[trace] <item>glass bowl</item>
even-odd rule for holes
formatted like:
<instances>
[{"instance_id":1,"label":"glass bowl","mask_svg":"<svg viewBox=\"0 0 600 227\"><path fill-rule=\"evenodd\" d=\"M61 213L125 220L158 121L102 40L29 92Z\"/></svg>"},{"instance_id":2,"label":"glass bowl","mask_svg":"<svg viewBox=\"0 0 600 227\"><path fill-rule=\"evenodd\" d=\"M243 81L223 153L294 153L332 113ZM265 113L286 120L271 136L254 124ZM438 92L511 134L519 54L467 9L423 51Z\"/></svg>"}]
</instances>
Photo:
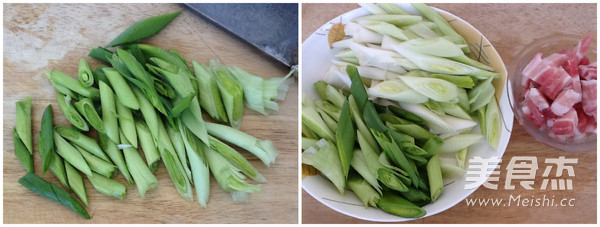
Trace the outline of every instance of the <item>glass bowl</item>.
<instances>
[{"instance_id":1,"label":"glass bowl","mask_svg":"<svg viewBox=\"0 0 600 227\"><path fill-rule=\"evenodd\" d=\"M543 53L543 58L553 53L557 53L563 49L574 49L583 35L573 35L561 34L559 35L553 35L534 40L523 49L518 54L511 62L508 74L507 84L510 104L516 118L520 125L531 135L538 141L543 143L553 148L572 153L589 152L596 151L597 134L588 132L583 136L575 138L568 138L564 140L559 140L549 135L549 131L546 126L539 129L524 115L521 107L525 89L521 84L522 72L525 67L533 58L539 52ZM586 55L592 62L596 61L596 40L593 40Z\"/></svg>"}]
</instances>

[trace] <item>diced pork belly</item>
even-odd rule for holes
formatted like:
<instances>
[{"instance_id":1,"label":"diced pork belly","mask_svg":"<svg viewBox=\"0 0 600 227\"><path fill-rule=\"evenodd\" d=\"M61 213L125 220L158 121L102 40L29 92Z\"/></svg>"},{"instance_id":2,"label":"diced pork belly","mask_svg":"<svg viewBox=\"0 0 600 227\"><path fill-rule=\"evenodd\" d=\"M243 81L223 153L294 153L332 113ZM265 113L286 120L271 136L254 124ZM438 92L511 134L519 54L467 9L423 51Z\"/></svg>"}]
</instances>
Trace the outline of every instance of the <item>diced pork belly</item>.
<instances>
[{"instance_id":1,"label":"diced pork belly","mask_svg":"<svg viewBox=\"0 0 600 227\"><path fill-rule=\"evenodd\" d=\"M568 112L573 106L575 104L581 101L581 93L576 92L572 89L568 89L561 92L557 97L552 103L550 108L554 114L558 116L562 116Z\"/></svg>"},{"instance_id":2,"label":"diced pork belly","mask_svg":"<svg viewBox=\"0 0 600 227\"><path fill-rule=\"evenodd\" d=\"M527 105L529 114L526 114L527 118L538 128L545 124L545 118L543 114L538 108L530 99L525 100L525 101Z\"/></svg>"},{"instance_id":3,"label":"diced pork belly","mask_svg":"<svg viewBox=\"0 0 600 227\"><path fill-rule=\"evenodd\" d=\"M543 59L544 62L549 65L557 67L560 66L562 66L565 61L566 61L568 57L566 54L565 54L556 53L552 54Z\"/></svg>"},{"instance_id":4,"label":"diced pork belly","mask_svg":"<svg viewBox=\"0 0 600 227\"><path fill-rule=\"evenodd\" d=\"M566 114L560 117L555 119L554 123L551 128L551 131L556 135L574 135L574 131L578 123L577 113L575 109L571 108Z\"/></svg>"},{"instance_id":5,"label":"diced pork belly","mask_svg":"<svg viewBox=\"0 0 600 227\"><path fill-rule=\"evenodd\" d=\"M582 93L581 86L581 81L579 77L573 77L571 80L571 85L566 87L570 88L568 89L573 89L575 92Z\"/></svg>"},{"instance_id":6,"label":"diced pork belly","mask_svg":"<svg viewBox=\"0 0 600 227\"><path fill-rule=\"evenodd\" d=\"M586 115L587 117L587 126L585 132L589 132L596 133L597 124L596 121L595 117Z\"/></svg>"},{"instance_id":7,"label":"diced pork belly","mask_svg":"<svg viewBox=\"0 0 600 227\"><path fill-rule=\"evenodd\" d=\"M576 55L576 52L572 50L566 50L564 54L568 55L567 56L567 58L562 65L562 66L567 73L572 77L578 76L579 74L578 72L579 60Z\"/></svg>"},{"instance_id":8,"label":"diced pork belly","mask_svg":"<svg viewBox=\"0 0 600 227\"><path fill-rule=\"evenodd\" d=\"M582 89L582 100L583 108L584 112L588 115L593 116L596 118L597 104L597 80L583 80L581 81Z\"/></svg>"},{"instance_id":9,"label":"diced pork belly","mask_svg":"<svg viewBox=\"0 0 600 227\"><path fill-rule=\"evenodd\" d=\"M578 68L579 72L579 76L583 79L588 80L596 80L597 78L597 68L595 62L594 64L586 65L580 65Z\"/></svg>"},{"instance_id":10,"label":"diced pork belly","mask_svg":"<svg viewBox=\"0 0 600 227\"><path fill-rule=\"evenodd\" d=\"M541 77L537 78L539 80L533 80L541 84L540 85L539 90L544 94L550 99L555 99L557 95L567 84L571 83L571 78L567 72L563 68L559 67L555 67L552 73L545 74Z\"/></svg>"},{"instance_id":11,"label":"diced pork belly","mask_svg":"<svg viewBox=\"0 0 600 227\"><path fill-rule=\"evenodd\" d=\"M579 104L575 107L576 113L577 111L578 123L576 128L578 133L585 133L588 126L588 117L584 112L580 104Z\"/></svg>"},{"instance_id":12,"label":"diced pork belly","mask_svg":"<svg viewBox=\"0 0 600 227\"><path fill-rule=\"evenodd\" d=\"M541 84L541 81L552 78L555 72L557 67L554 67L546 64L542 62L537 68L536 66L535 71L534 71L529 74L523 74L525 75L531 80Z\"/></svg>"},{"instance_id":13,"label":"diced pork belly","mask_svg":"<svg viewBox=\"0 0 600 227\"><path fill-rule=\"evenodd\" d=\"M582 38L579 42L575 50L576 50L576 54L578 61L582 59L586 54L586 53L589 48L592 41L593 35L594 34L590 33Z\"/></svg>"},{"instance_id":14,"label":"diced pork belly","mask_svg":"<svg viewBox=\"0 0 600 227\"><path fill-rule=\"evenodd\" d=\"M525 99L531 101L537 108L537 109L541 111L545 109L550 107L550 105L546 99L541 93L538 89L534 88L530 88L526 95Z\"/></svg>"},{"instance_id":15,"label":"diced pork belly","mask_svg":"<svg viewBox=\"0 0 600 227\"><path fill-rule=\"evenodd\" d=\"M588 57L587 56L583 56L581 60L579 61L579 65L586 65L590 64L590 61Z\"/></svg>"},{"instance_id":16,"label":"diced pork belly","mask_svg":"<svg viewBox=\"0 0 600 227\"><path fill-rule=\"evenodd\" d=\"M526 66L523 70L522 73L523 74L521 83L524 87L528 87L528 80L530 80L530 76L534 71L535 69L539 67L542 62L542 53L540 52L541 53L537 53L534 57Z\"/></svg>"}]
</instances>

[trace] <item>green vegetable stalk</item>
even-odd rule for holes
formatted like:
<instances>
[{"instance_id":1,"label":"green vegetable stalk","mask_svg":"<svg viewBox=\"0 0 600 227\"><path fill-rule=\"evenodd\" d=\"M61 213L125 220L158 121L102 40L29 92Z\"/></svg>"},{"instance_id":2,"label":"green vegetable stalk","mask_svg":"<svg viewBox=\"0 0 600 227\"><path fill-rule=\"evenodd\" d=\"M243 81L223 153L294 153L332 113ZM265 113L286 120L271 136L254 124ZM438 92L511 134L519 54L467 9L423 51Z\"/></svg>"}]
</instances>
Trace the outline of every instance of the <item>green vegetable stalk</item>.
<instances>
[{"instance_id":1,"label":"green vegetable stalk","mask_svg":"<svg viewBox=\"0 0 600 227\"><path fill-rule=\"evenodd\" d=\"M211 117L221 122L228 122L227 114L225 110L219 89L214 75L212 71L207 66L199 64L195 61L192 61L195 76L197 80L198 86L198 96L200 104L205 111L208 112Z\"/></svg>"},{"instance_id":2,"label":"green vegetable stalk","mask_svg":"<svg viewBox=\"0 0 600 227\"><path fill-rule=\"evenodd\" d=\"M255 185L247 183L244 176L237 167L234 166L228 161L222 155L210 148L207 148L205 153L207 158L210 169L218 183L224 190L228 191L233 193L233 197L236 201L245 199L248 193L260 193L261 189L259 185Z\"/></svg>"},{"instance_id":3,"label":"green vegetable stalk","mask_svg":"<svg viewBox=\"0 0 600 227\"><path fill-rule=\"evenodd\" d=\"M68 181L70 187L81 200L85 205L89 207L88 199L83 180L82 176L79 173L76 169L72 167L69 163L65 161L64 163L67 177Z\"/></svg>"},{"instance_id":4,"label":"green vegetable stalk","mask_svg":"<svg viewBox=\"0 0 600 227\"><path fill-rule=\"evenodd\" d=\"M148 67L158 72L168 80L180 97L186 97L196 93L190 79L191 76L182 68L176 69L176 65L167 62L158 58L150 58L150 60L161 67L157 67L149 64L147 64ZM197 96L194 95L188 109L182 112L182 122L199 138L204 142L208 144L207 131L206 133L205 123L202 117L202 111ZM173 73L174 70L177 70L177 73Z\"/></svg>"},{"instance_id":5,"label":"green vegetable stalk","mask_svg":"<svg viewBox=\"0 0 600 227\"><path fill-rule=\"evenodd\" d=\"M138 189L138 191L141 197L144 198L147 191L148 190L155 187L158 183L156 178L149 169L144 162L142 158L136 149L132 147L124 147L123 150L124 158L127 165L129 172L133 178ZM120 135L120 138L123 143L129 143L123 135Z\"/></svg>"},{"instance_id":6,"label":"green vegetable stalk","mask_svg":"<svg viewBox=\"0 0 600 227\"><path fill-rule=\"evenodd\" d=\"M191 171L190 170L188 164L188 160L186 152L186 149L182 135L179 129L180 122L176 121L176 125L175 126L167 125L165 126L167 130L168 135L172 143L177 155L184 170L187 175L188 179L192 179Z\"/></svg>"},{"instance_id":7,"label":"green vegetable stalk","mask_svg":"<svg viewBox=\"0 0 600 227\"><path fill-rule=\"evenodd\" d=\"M99 85L100 90L100 94L103 122L105 129L105 133L114 143L118 143L119 139L119 132L117 118L115 114L117 113L116 110L115 96L112 90L108 85L103 82L100 82Z\"/></svg>"},{"instance_id":8,"label":"green vegetable stalk","mask_svg":"<svg viewBox=\"0 0 600 227\"><path fill-rule=\"evenodd\" d=\"M16 131L20 139L25 146L30 156L33 152L32 145L31 114L31 97L27 96L24 101L20 101L16 102L16 111L17 115L16 120Z\"/></svg>"},{"instance_id":9,"label":"green vegetable stalk","mask_svg":"<svg viewBox=\"0 0 600 227\"><path fill-rule=\"evenodd\" d=\"M185 145L186 151L190 164L194 186L196 188L197 200L202 207L206 207L207 202L209 198L210 188L210 174L209 167L207 162L206 153L206 149L210 149L206 145L197 138L184 126L180 124L179 127Z\"/></svg>"},{"instance_id":10,"label":"green vegetable stalk","mask_svg":"<svg viewBox=\"0 0 600 227\"><path fill-rule=\"evenodd\" d=\"M110 47L117 46L135 42L141 39L147 38L157 33L161 30L167 25L176 17L182 12L178 11L176 12L170 13L148 18L138 21L132 25L123 32L117 37L113 40L106 46Z\"/></svg>"},{"instance_id":11,"label":"green vegetable stalk","mask_svg":"<svg viewBox=\"0 0 600 227\"><path fill-rule=\"evenodd\" d=\"M54 139L56 147L57 153L64 159L72 165L77 169L81 171L88 176L91 175L91 171L87 163L78 150L74 147L62 137L59 134L55 129L54 135Z\"/></svg>"},{"instance_id":12,"label":"green vegetable stalk","mask_svg":"<svg viewBox=\"0 0 600 227\"><path fill-rule=\"evenodd\" d=\"M426 214L425 210L408 201L402 197L398 195L393 191L389 190L385 190L382 196L377 203L377 206L384 211L391 214L407 218L417 218L422 217Z\"/></svg>"},{"instance_id":13,"label":"green vegetable stalk","mask_svg":"<svg viewBox=\"0 0 600 227\"><path fill-rule=\"evenodd\" d=\"M92 100L88 98L84 98L74 103L75 108L76 108L82 116L86 119L89 124L99 132L104 132L104 125L102 120L96 111Z\"/></svg>"},{"instance_id":14,"label":"green vegetable stalk","mask_svg":"<svg viewBox=\"0 0 600 227\"><path fill-rule=\"evenodd\" d=\"M44 197L59 203L63 205L77 213L81 216L87 219L91 219L89 215L83 206L71 195L64 190L54 184L50 183L39 177L33 173L29 173L19 179L19 183L26 188Z\"/></svg>"},{"instance_id":15,"label":"green vegetable stalk","mask_svg":"<svg viewBox=\"0 0 600 227\"><path fill-rule=\"evenodd\" d=\"M326 176L336 187L341 194L344 194L345 189L346 181L345 177L342 171L342 167L337 149L334 144L322 138L318 143L318 147L309 148L302 153L302 163L307 164L312 166L318 170Z\"/></svg>"},{"instance_id":16,"label":"green vegetable stalk","mask_svg":"<svg viewBox=\"0 0 600 227\"><path fill-rule=\"evenodd\" d=\"M152 172L156 171L158 167L158 162L160 159L160 155L158 152L157 147L151 134L148 128L144 122L140 121L136 121L135 123L137 131L137 135L139 139L140 145L144 153L145 158L148 166Z\"/></svg>"},{"instance_id":17,"label":"green vegetable stalk","mask_svg":"<svg viewBox=\"0 0 600 227\"><path fill-rule=\"evenodd\" d=\"M68 96L63 96L62 94L57 92L56 95L56 102L58 102L58 105L69 122L79 129L83 131L87 131L90 129L89 127L83 118L71 103L71 97L67 95Z\"/></svg>"},{"instance_id":18,"label":"green vegetable stalk","mask_svg":"<svg viewBox=\"0 0 600 227\"><path fill-rule=\"evenodd\" d=\"M129 184L133 184L134 182L131 175L125 160L124 155L122 151L118 149L117 144L110 139L107 135L103 133L99 133L100 143L103 149L108 155L112 161L117 167Z\"/></svg>"},{"instance_id":19,"label":"green vegetable stalk","mask_svg":"<svg viewBox=\"0 0 600 227\"><path fill-rule=\"evenodd\" d=\"M126 68L121 70L116 69L123 74L124 73L120 71L128 72L132 77L125 77L143 92L143 94L152 105L160 112L165 115L168 115L164 105L160 99L150 75L145 69L136 59L132 54L127 51L121 49L117 49L117 55L113 56L115 62L119 62L122 67ZM115 64L111 60L111 64L116 68ZM139 102L140 97L136 94Z\"/></svg>"},{"instance_id":20,"label":"green vegetable stalk","mask_svg":"<svg viewBox=\"0 0 600 227\"><path fill-rule=\"evenodd\" d=\"M94 76L91 70L88 62L83 58L81 58L79 62L78 73L78 78L81 84L85 87L90 87L93 85L94 81Z\"/></svg>"},{"instance_id":21,"label":"green vegetable stalk","mask_svg":"<svg viewBox=\"0 0 600 227\"><path fill-rule=\"evenodd\" d=\"M124 78L122 74L117 71L117 70L109 68L104 68L103 70L111 85L114 90L119 101L124 105L130 108L135 110L139 109L139 105L138 101L127 82Z\"/></svg>"},{"instance_id":22,"label":"green vegetable stalk","mask_svg":"<svg viewBox=\"0 0 600 227\"><path fill-rule=\"evenodd\" d=\"M365 208L369 206L373 207L377 207L377 203L380 198L380 194L372 188L370 184L366 180L362 178L357 174L350 174L347 183L348 187L355 193L364 204Z\"/></svg>"},{"instance_id":23,"label":"green vegetable stalk","mask_svg":"<svg viewBox=\"0 0 600 227\"><path fill-rule=\"evenodd\" d=\"M427 126L427 122L422 118L417 115L393 105L389 105L388 108L393 114L400 118L405 119L420 126Z\"/></svg>"},{"instance_id":24,"label":"green vegetable stalk","mask_svg":"<svg viewBox=\"0 0 600 227\"><path fill-rule=\"evenodd\" d=\"M210 144L210 148L222 155L226 159L236 167L240 169L243 173L250 177L254 181L262 183L266 182L266 180L244 157L244 156L226 144L213 137L209 137Z\"/></svg>"},{"instance_id":25,"label":"green vegetable stalk","mask_svg":"<svg viewBox=\"0 0 600 227\"><path fill-rule=\"evenodd\" d=\"M57 154L55 154L49 167L52 172L57 178L61 183L65 189L70 190L70 186L68 182L66 171L64 163L66 162Z\"/></svg>"},{"instance_id":26,"label":"green vegetable stalk","mask_svg":"<svg viewBox=\"0 0 600 227\"><path fill-rule=\"evenodd\" d=\"M440 164L439 156L436 154L431 158L427 164L427 170L430 188L431 197L431 201L433 202L437 200L442 193L444 188L443 180L442 175Z\"/></svg>"},{"instance_id":27,"label":"green vegetable stalk","mask_svg":"<svg viewBox=\"0 0 600 227\"><path fill-rule=\"evenodd\" d=\"M221 139L245 149L257 156L265 165L270 166L271 163L274 163L277 156L279 152L274 146L270 140L260 140L250 135L236 129L226 126L218 124L212 123L206 123L207 129L210 135L214 136Z\"/></svg>"},{"instance_id":28,"label":"green vegetable stalk","mask_svg":"<svg viewBox=\"0 0 600 227\"><path fill-rule=\"evenodd\" d=\"M150 133L155 139L157 139L159 131L158 130L158 121L160 120L156 111L150 102L147 100L139 89L134 89L134 92L140 103L140 110L142 114L147 126Z\"/></svg>"},{"instance_id":29,"label":"green vegetable stalk","mask_svg":"<svg viewBox=\"0 0 600 227\"><path fill-rule=\"evenodd\" d=\"M215 76L216 74L216 79L224 105L229 121L230 125L235 128L239 128L242 119L244 107L244 92L240 84L231 74L228 70L222 67L218 67L214 69Z\"/></svg>"},{"instance_id":30,"label":"green vegetable stalk","mask_svg":"<svg viewBox=\"0 0 600 227\"><path fill-rule=\"evenodd\" d=\"M353 152L355 143L356 133L354 125L352 118L348 101L344 101L340 116L336 133L336 143L342 167L343 174L347 179L348 175L351 161L352 161Z\"/></svg>"},{"instance_id":31,"label":"green vegetable stalk","mask_svg":"<svg viewBox=\"0 0 600 227\"><path fill-rule=\"evenodd\" d=\"M124 135L134 148L137 148L138 146L137 136L135 124L134 120L133 115L130 109L123 104L121 102L118 98L116 101L116 106L118 117L119 126L122 133Z\"/></svg>"},{"instance_id":32,"label":"green vegetable stalk","mask_svg":"<svg viewBox=\"0 0 600 227\"><path fill-rule=\"evenodd\" d=\"M166 129L162 121L158 121L159 135L157 139L157 143L160 155L162 160L173 183L180 194L184 199L191 201L193 200L193 194L190 181L186 172L184 169L183 165L180 161L171 141Z\"/></svg>"},{"instance_id":33,"label":"green vegetable stalk","mask_svg":"<svg viewBox=\"0 0 600 227\"><path fill-rule=\"evenodd\" d=\"M92 176L88 176L88 178L96 190L101 193L110 196L115 197L121 200L125 199L126 193L126 186L119 182L96 173L93 173Z\"/></svg>"},{"instance_id":34,"label":"green vegetable stalk","mask_svg":"<svg viewBox=\"0 0 600 227\"><path fill-rule=\"evenodd\" d=\"M106 155L97 142L97 141L83 134L76 129L72 127L64 126L56 126L55 130L61 137L67 139L72 143L81 147L88 151L95 156L107 162L110 162L110 158Z\"/></svg>"},{"instance_id":35,"label":"green vegetable stalk","mask_svg":"<svg viewBox=\"0 0 600 227\"><path fill-rule=\"evenodd\" d=\"M59 71L54 70L49 73L47 71L47 74L51 82L56 88L60 92L64 94L66 90L74 92L85 97L94 99L99 97L99 93L98 89L91 87L86 87L79 82L78 80ZM68 94L70 93L65 93Z\"/></svg>"},{"instance_id":36,"label":"green vegetable stalk","mask_svg":"<svg viewBox=\"0 0 600 227\"><path fill-rule=\"evenodd\" d=\"M117 173L117 168L116 166L97 157L88 152L84 149L76 145L73 145L80 153L87 163L92 171L104 176L108 178L113 178Z\"/></svg>"},{"instance_id":37,"label":"green vegetable stalk","mask_svg":"<svg viewBox=\"0 0 600 227\"><path fill-rule=\"evenodd\" d=\"M38 150L42 159L42 173L45 174L46 170L50 167L52 162L56 155L54 148L53 127L53 117L52 106L48 105L43 114L41 122L41 127L40 131L38 135Z\"/></svg>"},{"instance_id":38,"label":"green vegetable stalk","mask_svg":"<svg viewBox=\"0 0 600 227\"><path fill-rule=\"evenodd\" d=\"M13 138L15 153L18 159L28 172L32 172L34 171L33 166L33 158L31 153L29 153L26 147L19 136L16 129L13 129Z\"/></svg>"},{"instance_id":39,"label":"green vegetable stalk","mask_svg":"<svg viewBox=\"0 0 600 227\"><path fill-rule=\"evenodd\" d=\"M302 131L307 133L314 132L318 138L324 138L330 141L334 141L335 134L329 129L324 121L317 111L316 107L312 101L307 99L303 99L302 106L302 120L303 126L307 126L307 130Z\"/></svg>"}]
</instances>

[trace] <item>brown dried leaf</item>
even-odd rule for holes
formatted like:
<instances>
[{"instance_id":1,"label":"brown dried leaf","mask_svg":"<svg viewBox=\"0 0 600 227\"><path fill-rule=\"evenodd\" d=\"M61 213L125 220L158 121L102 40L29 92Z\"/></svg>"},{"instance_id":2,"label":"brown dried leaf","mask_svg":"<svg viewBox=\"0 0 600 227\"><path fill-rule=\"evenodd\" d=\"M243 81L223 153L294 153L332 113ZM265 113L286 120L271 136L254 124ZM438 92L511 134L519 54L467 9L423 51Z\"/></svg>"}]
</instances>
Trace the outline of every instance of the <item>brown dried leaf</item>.
<instances>
[{"instance_id":1,"label":"brown dried leaf","mask_svg":"<svg viewBox=\"0 0 600 227\"><path fill-rule=\"evenodd\" d=\"M320 173L317 169L310 165L304 164L302 164L302 179L306 178L305 177L317 175Z\"/></svg>"},{"instance_id":2,"label":"brown dried leaf","mask_svg":"<svg viewBox=\"0 0 600 227\"><path fill-rule=\"evenodd\" d=\"M333 25L329 31L328 36L328 40L330 48L334 48L332 47L332 43L339 41L344 39L345 35L345 33L344 28L345 30L345 25L341 23L337 23Z\"/></svg>"}]
</instances>

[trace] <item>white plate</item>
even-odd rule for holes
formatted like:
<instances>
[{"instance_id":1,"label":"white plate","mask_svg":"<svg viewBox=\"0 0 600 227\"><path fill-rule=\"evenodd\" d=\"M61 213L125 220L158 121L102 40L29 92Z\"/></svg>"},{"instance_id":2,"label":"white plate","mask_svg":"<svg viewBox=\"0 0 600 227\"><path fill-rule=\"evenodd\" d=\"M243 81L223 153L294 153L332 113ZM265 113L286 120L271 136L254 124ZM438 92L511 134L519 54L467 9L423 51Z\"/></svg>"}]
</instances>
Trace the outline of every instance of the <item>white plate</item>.
<instances>
[{"instance_id":1,"label":"white plate","mask_svg":"<svg viewBox=\"0 0 600 227\"><path fill-rule=\"evenodd\" d=\"M502 115L503 125L498 150L494 151L486 142L476 144L469 149L468 159L478 156L484 158L501 157L504 153L508 143L513 125L513 114L509 104L505 87L506 69L498 53L484 36L476 29L465 21L445 11L436 9L467 41L470 45L472 50L479 50L479 47L483 47L483 51L474 51L486 57L487 63L499 73L502 78L494 82L496 89L496 97L499 101L500 110ZM312 85L323 78L326 71L330 68L333 55L329 48L326 35L329 28L335 23L341 22L346 23L357 17L368 15L366 11L359 8L335 18L321 27L302 44L302 92L305 97L314 99L319 98ZM343 214L368 221L393 222L405 221L409 219L388 214L376 208L365 208L362 203L350 190L342 196L330 181L319 175L304 178L302 182L303 189L316 199L327 206ZM445 188L438 200L423 207L428 212L424 217L430 216L446 210L460 202L475 191L478 187L469 190L465 189L465 176L458 179L444 179ZM409 4L397 4L411 14L419 15L417 11Z\"/></svg>"}]
</instances>

